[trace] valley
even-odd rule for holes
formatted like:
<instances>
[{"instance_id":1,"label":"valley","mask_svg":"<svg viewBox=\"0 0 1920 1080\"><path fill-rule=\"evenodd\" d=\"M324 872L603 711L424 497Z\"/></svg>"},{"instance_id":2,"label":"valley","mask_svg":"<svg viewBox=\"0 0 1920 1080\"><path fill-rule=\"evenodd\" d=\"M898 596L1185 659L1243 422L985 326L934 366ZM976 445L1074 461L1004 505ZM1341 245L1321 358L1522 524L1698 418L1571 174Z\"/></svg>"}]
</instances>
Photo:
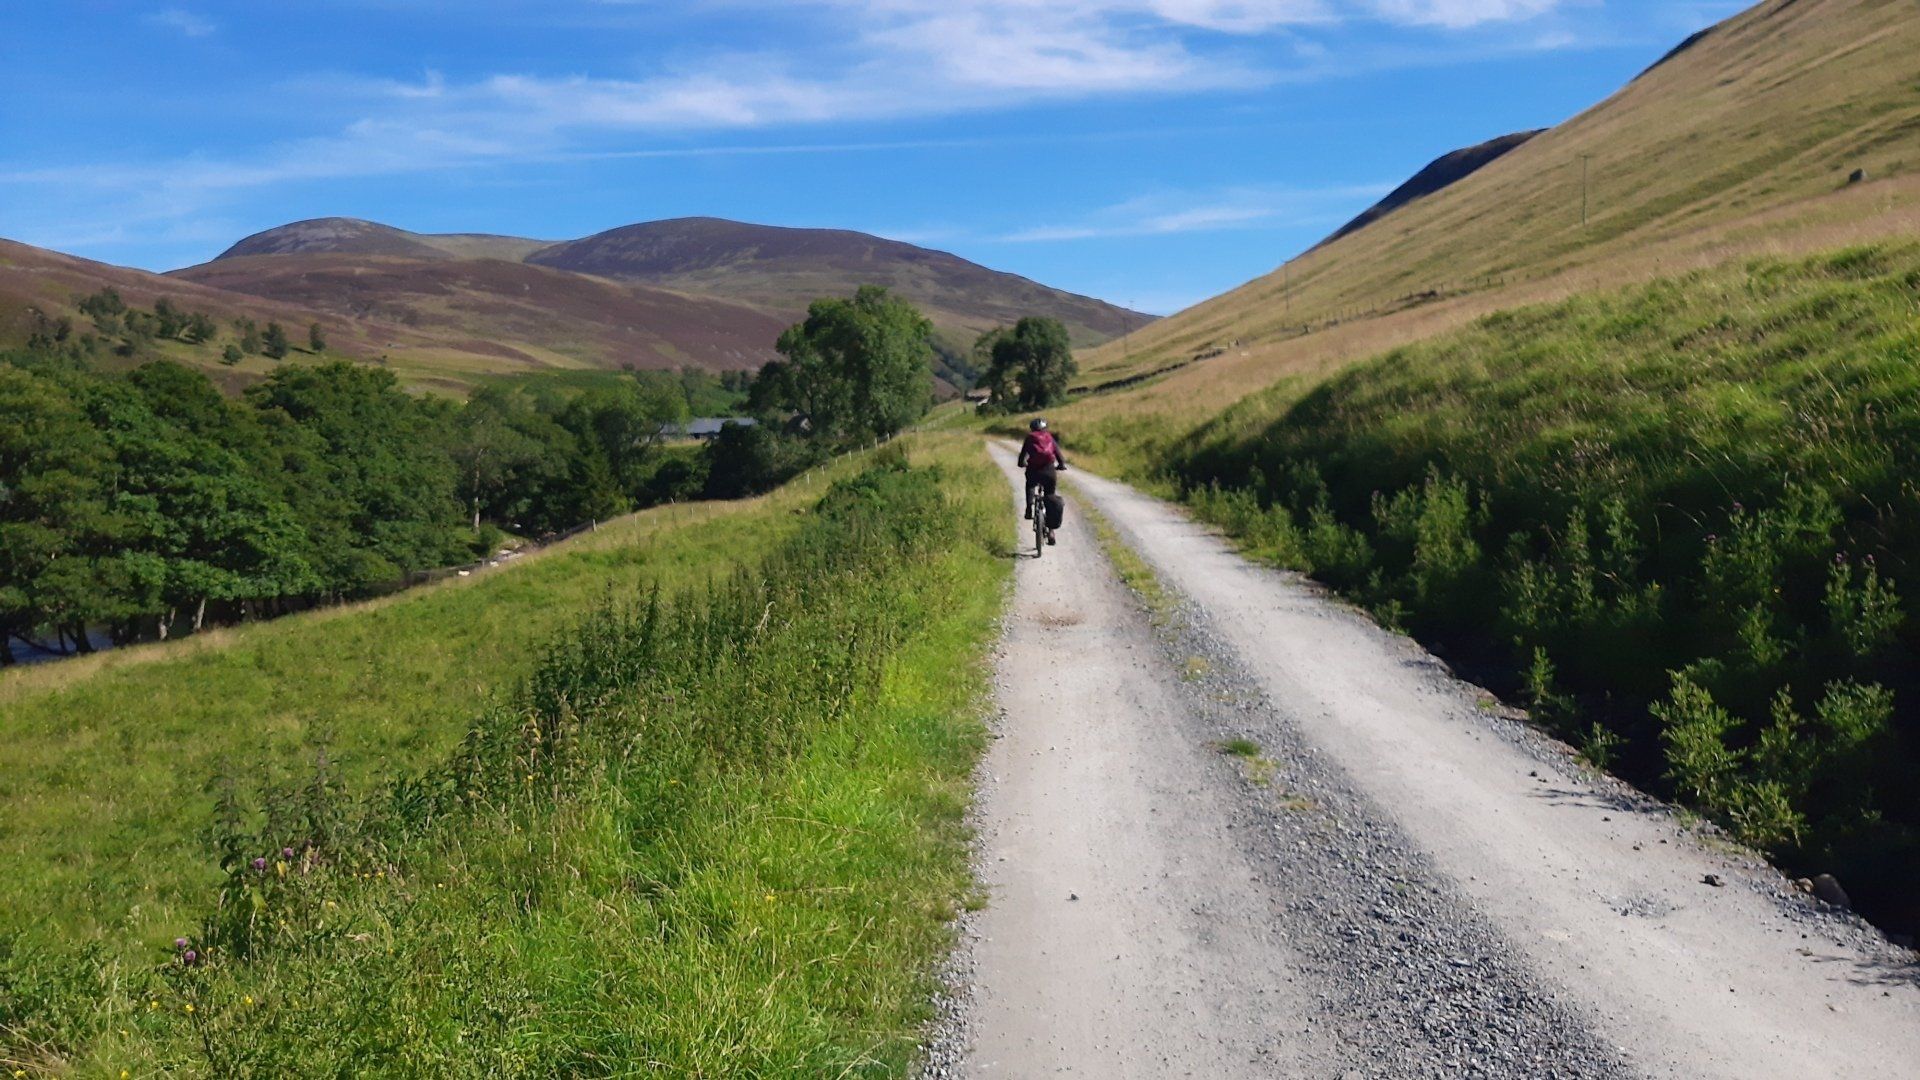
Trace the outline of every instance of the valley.
<instances>
[{"instance_id":1,"label":"valley","mask_svg":"<svg viewBox=\"0 0 1920 1080\"><path fill-rule=\"evenodd\" d=\"M0 670L0 1064L14 1077L246 1075L852 1077L1912 1077L1920 1065L1920 480L1920 24L1909 0L1763 0L1699 32L1564 122L1500 108L1370 208L1313 225L1319 243L1272 244L1272 271L1161 319L883 235L692 216L504 233L414 231L354 216L306 218L244 236L207 261L156 274L0 240L0 631L113 650ZM1286 13L1213 7L1031 12L1043 72L998 35L985 90L952 109L998 123L1001 101L1102 57L1159 63L1212 123L1268 103L1343 99L1249 78L1216 43L1309 42L1329 26L1465 47L1470 32L1408 5ZM1233 147L1162 189L1144 151L1133 197L1091 172L1030 182L1034 213L1070 186L1085 217L1016 229L978 203L973 242L1080 245L1079 281L1176 279L1193 264L1117 254L1286 236ZM1026 154L1101 155L1049 128L984 139L937 109L876 120L852 159L875 175L921 151L896 126L1025 179ZM1477 13L1516 35L1461 64L1506 90L1620 42L1554 43L1547 30L1613 14L1612 2ZM1065 456L1057 545L1024 520L1014 445L1044 420ZM533 84L434 73L358 91L439 118ZM836 51L934 33L943 63L964 35L901 10ZM733 150L674 128L685 176L720 177ZM692 100L727 103L727 137L779 120L705 82ZM654 84L578 77L597 104ZM1042 94L1049 124L1095 105ZM581 189L603 221L635 216Z\"/></svg>"}]
</instances>

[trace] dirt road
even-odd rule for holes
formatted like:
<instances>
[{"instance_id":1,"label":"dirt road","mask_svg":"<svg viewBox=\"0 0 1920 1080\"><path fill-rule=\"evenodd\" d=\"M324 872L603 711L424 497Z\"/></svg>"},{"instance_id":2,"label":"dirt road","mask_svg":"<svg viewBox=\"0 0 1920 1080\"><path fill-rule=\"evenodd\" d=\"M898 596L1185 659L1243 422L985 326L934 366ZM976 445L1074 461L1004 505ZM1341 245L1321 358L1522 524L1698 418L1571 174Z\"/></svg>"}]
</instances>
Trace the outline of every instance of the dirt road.
<instances>
[{"instance_id":1,"label":"dirt road","mask_svg":"<svg viewBox=\"0 0 1920 1080\"><path fill-rule=\"evenodd\" d=\"M1860 924L1799 895L1775 872L1688 828L1666 808L1575 766L1563 748L1523 728L1403 638L1385 632L1296 577L1252 566L1176 509L1114 483L1078 474L1076 498L1092 500L1183 604L1158 630L1116 578L1081 515L1042 560L1022 559L998 673L1002 728L983 770L980 860L991 901L969 924L955 1052L929 1071L974 1077L1535 1076L1913 1077L1920 1074L1920 968Z\"/></svg>"}]
</instances>

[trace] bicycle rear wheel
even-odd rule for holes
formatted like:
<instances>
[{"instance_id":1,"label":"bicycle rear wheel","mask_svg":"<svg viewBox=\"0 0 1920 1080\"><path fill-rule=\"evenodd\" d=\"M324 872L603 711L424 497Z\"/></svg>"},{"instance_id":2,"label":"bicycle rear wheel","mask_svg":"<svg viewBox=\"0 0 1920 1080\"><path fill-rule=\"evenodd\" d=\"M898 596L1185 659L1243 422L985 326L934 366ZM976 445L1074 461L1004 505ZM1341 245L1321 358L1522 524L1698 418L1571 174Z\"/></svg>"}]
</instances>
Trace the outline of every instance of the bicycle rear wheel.
<instances>
[{"instance_id":1,"label":"bicycle rear wheel","mask_svg":"<svg viewBox=\"0 0 1920 1080\"><path fill-rule=\"evenodd\" d=\"M1032 515L1034 531L1035 557L1040 558L1044 553L1046 526L1045 522L1046 512L1046 502L1043 489L1037 485L1029 491L1029 501L1032 507Z\"/></svg>"}]
</instances>

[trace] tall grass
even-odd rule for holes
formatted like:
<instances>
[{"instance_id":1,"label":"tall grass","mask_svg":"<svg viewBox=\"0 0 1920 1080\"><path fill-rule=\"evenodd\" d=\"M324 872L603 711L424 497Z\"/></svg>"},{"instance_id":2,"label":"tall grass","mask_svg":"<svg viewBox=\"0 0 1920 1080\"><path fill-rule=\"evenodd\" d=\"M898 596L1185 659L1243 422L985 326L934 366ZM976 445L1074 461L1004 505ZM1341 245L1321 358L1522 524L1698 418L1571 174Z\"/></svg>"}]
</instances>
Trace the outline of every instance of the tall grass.
<instances>
[{"instance_id":1,"label":"tall grass","mask_svg":"<svg viewBox=\"0 0 1920 1080\"><path fill-rule=\"evenodd\" d=\"M1468 329L1386 354L1311 388L1288 385L1244 402L1159 456L1162 473L1202 510L1276 561L1313 572L1444 651L1459 665L1523 698L1596 759L1691 802L1798 869L1837 872L1866 911L1905 929L1920 923L1920 793L1903 779L1920 757L1915 707L1920 660L1902 584L1920 580L1920 342L1920 248L1867 246L1799 262L1766 261L1486 317Z\"/></svg>"},{"instance_id":2,"label":"tall grass","mask_svg":"<svg viewBox=\"0 0 1920 1080\"><path fill-rule=\"evenodd\" d=\"M1007 572L987 541L1005 500L976 448L947 446L936 466L893 459L834 486L779 545L708 586L628 594L554 637L521 690L474 717L456 749L380 783L345 783L317 756L298 777L241 776L224 786L206 846L222 855L223 882L181 944L147 965L31 950L0 958L0 1038L27 1068L109 1072L485 1075L895 1075L907 1065L926 1003L926 970L946 941L945 917L967 882L960 815L979 740L980 662Z\"/></svg>"},{"instance_id":3,"label":"tall grass","mask_svg":"<svg viewBox=\"0 0 1920 1080\"><path fill-rule=\"evenodd\" d=\"M181 918L218 879L201 842L214 802L213 779L246 763L289 768L325 742L341 780L359 785L446 754L461 736L477 702L508 690L533 669L542 642L614 592L700 581L717 565L765 551L797 527L798 490L762 502L663 508L634 516L504 568L380 600L0 674L0 875L0 931L140 949L173 939Z\"/></svg>"}]
</instances>

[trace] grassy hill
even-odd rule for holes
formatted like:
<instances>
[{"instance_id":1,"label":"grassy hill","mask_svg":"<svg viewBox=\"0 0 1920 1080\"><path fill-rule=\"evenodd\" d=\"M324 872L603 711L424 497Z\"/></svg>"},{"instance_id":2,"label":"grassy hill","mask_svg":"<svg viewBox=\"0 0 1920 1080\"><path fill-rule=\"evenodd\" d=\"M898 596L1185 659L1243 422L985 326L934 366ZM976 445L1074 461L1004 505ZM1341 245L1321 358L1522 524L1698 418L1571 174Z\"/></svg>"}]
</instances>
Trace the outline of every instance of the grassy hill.
<instances>
[{"instance_id":1,"label":"grassy hill","mask_svg":"<svg viewBox=\"0 0 1920 1080\"><path fill-rule=\"evenodd\" d=\"M1490 311L1756 255L1817 251L1914 230L1920 222L1920 87L1909 58L1920 52L1920 22L1901 0L1768 0L1708 31L1601 104L1535 137L1471 175L1296 258L1291 265L1134 333L1128 351L1109 346L1082 353L1083 382L1094 386L1178 368L1161 383L1088 405L1081 419L1139 429L1143 413L1183 427L1282 377L1313 378L1380 350L1461 326ZM1866 182L1848 183L1855 170L1865 170ZM1583 170L1588 214L1582 222Z\"/></svg>"}]
</instances>

